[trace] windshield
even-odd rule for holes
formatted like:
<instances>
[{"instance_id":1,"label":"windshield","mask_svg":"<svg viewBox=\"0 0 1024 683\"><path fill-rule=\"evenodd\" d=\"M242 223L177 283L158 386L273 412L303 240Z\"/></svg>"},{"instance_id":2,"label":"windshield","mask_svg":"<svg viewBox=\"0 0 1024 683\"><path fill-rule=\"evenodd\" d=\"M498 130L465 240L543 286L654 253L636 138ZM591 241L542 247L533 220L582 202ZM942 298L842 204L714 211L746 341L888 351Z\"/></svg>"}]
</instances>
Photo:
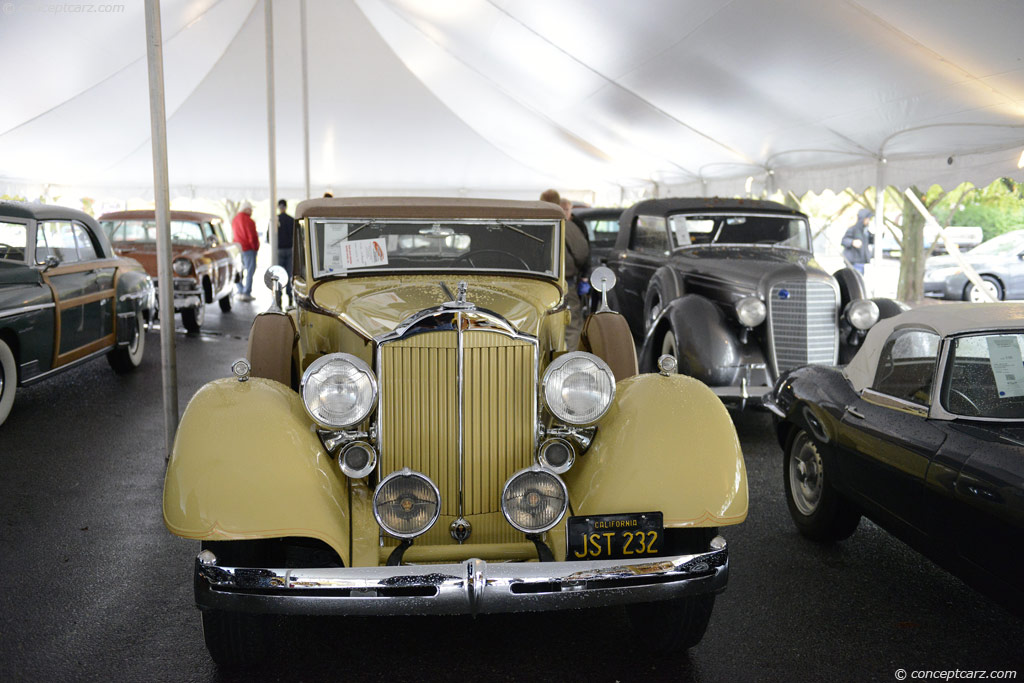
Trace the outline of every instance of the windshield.
<instances>
[{"instance_id":1,"label":"windshield","mask_svg":"<svg viewBox=\"0 0 1024 683\"><path fill-rule=\"evenodd\" d=\"M1002 255L1014 253L1024 248L1024 231L1014 231L993 238L971 249L969 253L973 255Z\"/></svg>"},{"instance_id":2,"label":"windshield","mask_svg":"<svg viewBox=\"0 0 1024 683\"><path fill-rule=\"evenodd\" d=\"M139 220L126 220L104 221L100 225L112 243L137 242L156 242L157 228L155 219L143 219ZM203 246L205 242L205 236L210 234L208 226L205 231L200 223L189 221L172 220L170 225L171 239L172 243L185 246Z\"/></svg>"},{"instance_id":3,"label":"windshield","mask_svg":"<svg viewBox=\"0 0 1024 683\"><path fill-rule=\"evenodd\" d=\"M951 413L963 416L1015 420L1024 420L1024 333L994 333L957 338L952 342L945 380L942 390L942 405Z\"/></svg>"},{"instance_id":4,"label":"windshield","mask_svg":"<svg viewBox=\"0 0 1024 683\"><path fill-rule=\"evenodd\" d=\"M312 256L314 277L353 275L368 272L408 271L500 271L532 273L557 278L560 253L559 221L543 220L449 220L433 221L414 219L312 219Z\"/></svg>"},{"instance_id":5,"label":"windshield","mask_svg":"<svg viewBox=\"0 0 1024 683\"><path fill-rule=\"evenodd\" d=\"M809 231L805 219L778 215L689 214L670 216L669 221L674 248L717 244L742 245L762 245L787 247L810 251Z\"/></svg>"}]
</instances>

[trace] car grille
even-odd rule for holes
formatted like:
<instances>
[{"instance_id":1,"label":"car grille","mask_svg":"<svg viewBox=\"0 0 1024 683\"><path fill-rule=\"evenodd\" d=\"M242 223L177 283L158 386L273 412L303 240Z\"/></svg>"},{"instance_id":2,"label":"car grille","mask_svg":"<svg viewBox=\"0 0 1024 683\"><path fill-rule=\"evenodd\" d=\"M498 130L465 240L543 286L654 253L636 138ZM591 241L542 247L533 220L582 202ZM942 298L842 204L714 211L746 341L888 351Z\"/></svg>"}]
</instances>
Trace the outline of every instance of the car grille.
<instances>
[{"instance_id":1,"label":"car grille","mask_svg":"<svg viewBox=\"0 0 1024 683\"><path fill-rule=\"evenodd\" d=\"M770 340L775 370L778 374L799 366L811 364L835 364L837 360L837 327L838 299L836 290L831 284L823 281L808 280L800 282L778 282L771 287L769 298Z\"/></svg>"},{"instance_id":2,"label":"car grille","mask_svg":"<svg viewBox=\"0 0 1024 683\"><path fill-rule=\"evenodd\" d=\"M458 455L458 361L457 334L453 331L421 333L406 339L384 343L380 348L379 375L381 391L379 421L382 474L406 467L429 476L438 485L442 499L442 516L458 515L459 484ZM464 461L465 473L464 512L466 516L500 512L500 495L506 481L515 472L531 464L534 456L535 414L535 348L530 342L487 331L466 331L463 336L464 358ZM474 542L483 541L474 530Z\"/></svg>"}]
</instances>

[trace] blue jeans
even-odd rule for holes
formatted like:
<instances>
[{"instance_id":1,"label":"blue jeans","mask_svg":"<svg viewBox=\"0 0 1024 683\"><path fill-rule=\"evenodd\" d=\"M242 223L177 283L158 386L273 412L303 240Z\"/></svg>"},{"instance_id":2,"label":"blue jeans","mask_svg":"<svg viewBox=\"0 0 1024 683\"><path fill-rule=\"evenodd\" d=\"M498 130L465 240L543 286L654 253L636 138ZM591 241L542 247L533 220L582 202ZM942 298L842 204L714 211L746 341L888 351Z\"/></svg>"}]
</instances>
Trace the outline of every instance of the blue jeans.
<instances>
[{"instance_id":1,"label":"blue jeans","mask_svg":"<svg viewBox=\"0 0 1024 683\"><path fill-rule=\"evenodd\" d=\"M851 265L862 275L864 274L864 264L862 263L852 263Z\"/></svg>"},{"instance_id":2,"label":"blue jeans","mask_svg":"<svg viewBox=\"0 0 1024 683\"><path fill-rule=\"evenodd\" d=\"M288 275L288 281L285 288L285 292L289 300L292 301L292 289L290 284L293 273L293 248L277 248L278 264L284 268Z\"/></svg>"},{"instance_id":3,"label":"blue jeans","mask_svg":"<svg viewBox=\"0 0 1024 683\"><path fill-rule=\"evenodd\" d=\"M242 251L242 259L244 276L239 284L239 292L244 295L251 295L252 285L256 264L257 251L254 250Z\"/></svg>"}]
</instances>

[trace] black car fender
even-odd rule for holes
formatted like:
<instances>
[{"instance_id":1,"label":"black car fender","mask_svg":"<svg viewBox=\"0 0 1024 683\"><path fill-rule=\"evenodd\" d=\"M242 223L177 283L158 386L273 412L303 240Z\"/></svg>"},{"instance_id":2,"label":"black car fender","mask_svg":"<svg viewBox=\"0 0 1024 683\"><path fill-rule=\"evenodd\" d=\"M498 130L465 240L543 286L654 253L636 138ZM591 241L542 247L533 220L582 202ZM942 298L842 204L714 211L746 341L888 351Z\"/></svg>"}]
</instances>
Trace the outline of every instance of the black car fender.
<instances>
[{"instance_id":1,"label":"black car fender","mask_svg":"<svg viewBox=\"0 0 1024 683\"><path fill-rule=\"evenodd\" d=\"M655 302L659 300L661 309L666 308L670 303L684 295L684 288L677 271L670 267L664 266L656 271L649 282L644 295L644 319L648 321L648 316Z\"/></svg>"},{"instance_id":2,"label":"black car fender","mask_svg":"<svg viewBox=\"0 0 1024 683\"><path fill-rule=\"evenodd\" d=\"M687 294L669 303L651 325L641 351L641 367L648 371L655 371L666 333L672 332L676 342L676 354L679 361L679 372L696 378L711 386L730 386L739 383L740 366L749 363L764 363L764 356L752 334L746 343L740 341L738 326L728 319L724 311L709 299L695 294Z\"/></svg>"}]
</instances>

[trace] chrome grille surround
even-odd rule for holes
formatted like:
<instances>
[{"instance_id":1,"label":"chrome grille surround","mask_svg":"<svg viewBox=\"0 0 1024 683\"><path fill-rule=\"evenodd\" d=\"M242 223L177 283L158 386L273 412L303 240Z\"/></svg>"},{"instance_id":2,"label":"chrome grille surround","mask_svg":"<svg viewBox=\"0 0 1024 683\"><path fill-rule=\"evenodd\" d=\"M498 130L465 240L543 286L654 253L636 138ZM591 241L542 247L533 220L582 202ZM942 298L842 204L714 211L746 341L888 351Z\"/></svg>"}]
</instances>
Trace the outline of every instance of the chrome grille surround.
<instances>
[{"instance_id":1,"label":"chrome grille surround","mask_svg":"<svg viewBox=\"0 0 1024 683\"><path fill-rule=\"evenodd\" d=\"M520 333L500 315L468 304L452 303L421 312L403 322L395 331L376 338L376 361L379 384L377 414L378 474L381 478L392 470L411 465L432 478L441 490L442 515L460 516L498 512L501 488L507 476L533 463L539 438L537 379L539 362L539 345L536 337ZM498 412L510 412L500 437L492 434L492 421L484 397L501 401ZM402 422L403 393L406 401L433 402L420 413L415 425ZM403 453L396 452L402 429L415 427L418 432L403 439ZM495 467L487 459L493 450L509 450ZM399 381L408 382L404 390L396 390ZM473 452L467 454L467 438Z\"/></svg>"},{"instance_id":2,"label":"chrome grille surround","mask_svg":"<svg viewBox=\"0 0 1024 683\"><path fill-rule=\"evenodd\" d=\"M835 282L830 279L810 277L804 280L785 279L772 283L768 291L768 339L770 363L776 377L782 373L799 366L811 364L834 364L838 362L839 341L838 336L839 290Z\"/></svg>"}]
</instances>

